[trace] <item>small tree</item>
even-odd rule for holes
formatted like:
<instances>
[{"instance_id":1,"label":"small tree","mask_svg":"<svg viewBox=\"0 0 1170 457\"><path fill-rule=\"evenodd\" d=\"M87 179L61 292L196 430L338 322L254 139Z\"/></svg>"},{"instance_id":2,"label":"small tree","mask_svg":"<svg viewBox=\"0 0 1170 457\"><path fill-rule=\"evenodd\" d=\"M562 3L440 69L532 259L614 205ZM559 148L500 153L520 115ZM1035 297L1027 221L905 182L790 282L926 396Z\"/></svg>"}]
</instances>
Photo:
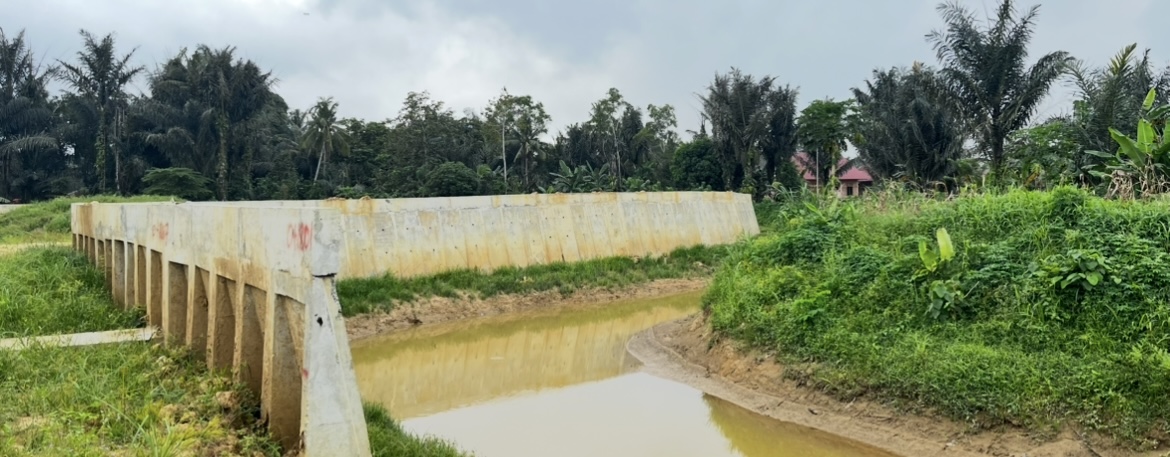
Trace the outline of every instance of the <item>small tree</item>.
<instances>
[{"instance_id":1,"label":"small tree","mask_svg":"<svg viewBox=\"0 0 1170 457\"><path fill-rule=\"evenodd\" d=\"M193 201L208 200L214 198L214 193L211 189L212 180L194 170L187 168L164 168L149 170L142 179L144 186L143 192L150 195L173 196Z\"/></svg>"}]
</instances>

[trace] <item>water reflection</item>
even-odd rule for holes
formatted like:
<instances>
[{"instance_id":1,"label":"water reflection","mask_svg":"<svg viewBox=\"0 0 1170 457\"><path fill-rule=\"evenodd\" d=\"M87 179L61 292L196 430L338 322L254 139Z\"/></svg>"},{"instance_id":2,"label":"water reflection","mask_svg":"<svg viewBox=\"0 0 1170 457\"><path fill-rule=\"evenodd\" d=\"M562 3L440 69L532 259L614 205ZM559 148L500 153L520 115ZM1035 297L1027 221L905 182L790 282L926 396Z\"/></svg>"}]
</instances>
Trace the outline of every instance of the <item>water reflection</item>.
<instances>
[{"instance_id":1,"label":"water reflection","mask_svg":"<svg viewBox=\"0 0 1170 457\"><path fill-rule=\"evenodd\" d=\"M829 433L787 422L777 421L713 396L704 394L702 399L709 409L710 420L727 440L737 456L750 457L824 457L893 456L893 455Z\"/></svg>"},{"instance_id":2,"label":"water reflection","mask_svg":"<svg viewBox=\"0 0 1170 457\"><path fill-rule=\"evenodd\" d=\"M480 457L573 456L771 457L888 457L885 453L822 432L776 421L707 395L692 387L633 370L624 345L633 334L662 322L679 318L699 310L700 292L645 301L612 303L585 309L524 314L423 328L354 344L355 369L363 398L383 404L411 432L445 438Z\"/></svg>"},{"instance_id":3,"label":"water reflection","mask_svg":"<svg viewBox=\"0 0 1170 457\"><path fill-rule=\"evenodd\" d=\"M516 315L425 328L356 343L353 348L355 371L363 398L386 406L394 417L402 420L522 393L560 387L613 377L623 373L630 361L624 347L631 335L659 323L683 317L698 310L701 293L696 292L648 300L619 302L589 309Z\"/></svg>"}]
</instances>

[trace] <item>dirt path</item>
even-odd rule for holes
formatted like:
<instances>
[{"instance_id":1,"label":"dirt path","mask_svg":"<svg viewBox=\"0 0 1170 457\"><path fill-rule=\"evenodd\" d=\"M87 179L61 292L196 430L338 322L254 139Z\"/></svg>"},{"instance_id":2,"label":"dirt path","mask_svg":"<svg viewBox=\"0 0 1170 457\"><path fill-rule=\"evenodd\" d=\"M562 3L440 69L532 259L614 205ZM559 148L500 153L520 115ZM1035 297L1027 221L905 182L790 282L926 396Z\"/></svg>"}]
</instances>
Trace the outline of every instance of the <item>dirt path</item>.
<instances>
[{"instance_id":1,"label":"dirt path","mask_svg":"<svg viewBox=\"0 0 1170 457\"><path fill-rule=\"evenodd\" d=\"M638 334L627 345L628 351L643 363L646 372L684 383L753 411L781 420L815 428L905 456L957 456L1100 457L1140 456L1149 457L1166 455L1165 451L1140 453L1098 444L1104 440L1091 437L1086 441L1076 432L1066 431L1055 437L1039 438L1015 428L1005 427L989 430L972 430L963 424L930 415L907 415L881 404L858 399L846 403L782 377L785 367L774 362L772 357L753 351L741 351L726 341L709 346L708 327L700 315L660 325Z\"/></svg>"},{"instance_id":2,"label":"dirt path","mask_svg":"<svg viewBox=\"0 0 1170 457\"><path fill-rule=\"evenodd\" d=\"M348 336L352 341L420 325L432 324L547 308L578 307L624 299L646 298L701 290L707 286L708 278L692 278L688 279L664 279L616 290L595 289L583 289L566 296L556 291L549 291L523 295L502 295L484 299L466 297L460 298L435 297L408 304L401 305L388 313L378 312L345 318Z\"/></svg>"}]
</instances>

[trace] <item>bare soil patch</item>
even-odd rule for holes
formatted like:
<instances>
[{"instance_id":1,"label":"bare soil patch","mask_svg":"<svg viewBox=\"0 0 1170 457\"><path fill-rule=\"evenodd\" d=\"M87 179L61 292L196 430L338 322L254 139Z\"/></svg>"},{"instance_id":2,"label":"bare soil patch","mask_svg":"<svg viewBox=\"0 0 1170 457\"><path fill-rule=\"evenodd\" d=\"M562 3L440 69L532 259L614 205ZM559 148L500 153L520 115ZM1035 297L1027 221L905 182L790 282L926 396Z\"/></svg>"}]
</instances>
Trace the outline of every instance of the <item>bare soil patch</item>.
<instances>
[{"instance_id":1,"label":"bare soil patch","mask_svg":"<svg viewBox=\"0 0 1170 457\"><path fill-rule=\"evenodd\" d=\"M566 295L554 290L530 294L500 295L482 299L466 295L454 298L432 297L400 305L389 312L378 312L360 315L345 319L348 335L351 341L418 326L541 309L570 308L625 299L647 298L701 290L707 286L709 278L688 278L684 279L663 279L619 289L605 289L599 288L581 289Z\"/></svg>"},{"instance_id":2,"label":"bare soil patch","mask_svg":"<svg viewBox=\"0 0 1170 457\"><path fill-rule=\"evenodd\" d=\"M911 456L1111 457L1130 456L1150 457L1168 455L1165 451L1137 452L1112 445L1107 439L1069 429L1054 436L1042 436L1009 426L979 430L931 413L913 414L901 411L889 405L864 399L840 400L784 376L785 370L799 369L778 364L773 355L745 349L730 341L711 342L710 329L701 313L681 320L662 324L636 335L628 344L628 351L641 361L646 372L682 382L753 411L781 420L814 428L855 440L898 455Z\"/></svg>"}]
</instances>

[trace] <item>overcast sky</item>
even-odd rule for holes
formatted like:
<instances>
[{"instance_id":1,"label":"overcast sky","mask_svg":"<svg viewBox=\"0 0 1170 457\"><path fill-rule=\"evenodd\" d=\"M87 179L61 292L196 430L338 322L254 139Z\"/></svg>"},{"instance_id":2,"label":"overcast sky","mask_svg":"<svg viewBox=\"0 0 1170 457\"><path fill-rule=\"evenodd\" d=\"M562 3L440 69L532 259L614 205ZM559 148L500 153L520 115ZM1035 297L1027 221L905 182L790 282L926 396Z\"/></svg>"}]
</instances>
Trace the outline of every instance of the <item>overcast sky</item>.
<instances>
[{"instance_id":1,"label":"overcast sky","mask_svg":"<svg viewBox=\"0 0 1170 457\"><path fill-rule=\"evenodd\" d=\"M35 52L47 59L72 59L80 44L79 28L100 35L113 32L124 51L137 45L136 60L151 69L183 48L203 43L216 47L235 45L239 56L253 59L280 79L276 90L294 107L307 108L320 96L334 96L343 115L378 120L394 117L408 91L428 91L458 112L466 108L479 110L505 86L514 94L529 94L544 103L553 120L553 130L586 119L591 104L615 86L635 105L673 104L678 112L680 133L699 127L697 96L716 74L735 66L754 75L771 75L800 89L799 108L816 98L845 98L878 67L907 66L917 59L934 65L935 55L923 35L942 24L935 8L939 0L593 0L587 1L519 0L0 0L0 27L11 36L23 28ZM1138 42L1140 49L1170 42L1170 33L1154 9L1155 0L1047 0L1042 7L1032 51L1033 58L1059 48L1093 64L1103 64L1126 44ZM1068 110L1072 93L1062 85L1042 108L1042 116ZM993 10L996 0L965 0L978 11ZM1159 68L1167 64L1167 49L1152 50ZM138 81L133 91L145 90L145 81Z\"/></svg>"}]
</instances>

